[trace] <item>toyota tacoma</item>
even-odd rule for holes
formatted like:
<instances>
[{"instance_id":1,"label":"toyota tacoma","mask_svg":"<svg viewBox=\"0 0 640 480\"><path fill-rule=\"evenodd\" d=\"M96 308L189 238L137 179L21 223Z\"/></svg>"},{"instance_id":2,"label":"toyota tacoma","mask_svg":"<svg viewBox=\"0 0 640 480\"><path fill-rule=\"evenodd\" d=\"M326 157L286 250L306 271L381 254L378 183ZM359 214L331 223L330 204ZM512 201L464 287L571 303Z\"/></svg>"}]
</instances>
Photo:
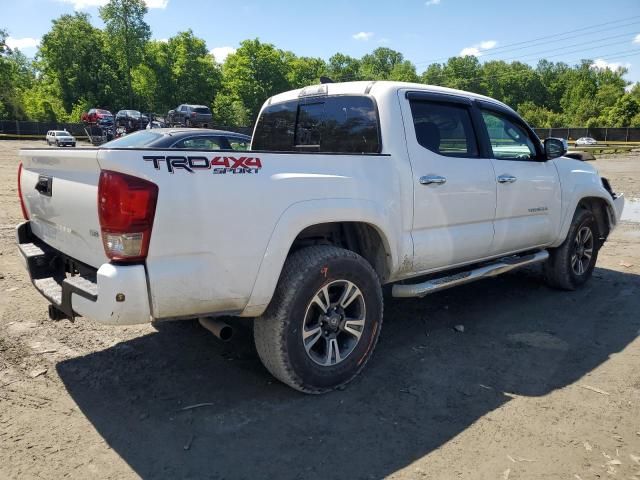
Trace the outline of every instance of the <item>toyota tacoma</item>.
<instances>
[{"instance_id":1,"label":"toyota tacoma","mask_svg":"<svg viewBox=\"0 0 640 480\"><path fill-rule=\"evenodd\" d=\"M19 195L25 222L16 227L19 250L35 287L49 300L52 318L88 317L104 324L119 325L200 317L218 335L226 324L216 317L252 317L256 349L266 368L283 383L306 393L320 393L346 385L364 368L376 345L383 322L382 285L390 285L394 297L417 297L528 265L541 263L547 284L566 291L581 287L592 274L600 248L620 218L624 200L590 164L566 157L563 142L552 138L541 142L528 125L509 107L491 98L446 88L396 82L353 82L316 85L270 97L260 110L249 151L139 148L106 144L101 149L22 149L18 177Z\"/></svg>"}]
</instances>

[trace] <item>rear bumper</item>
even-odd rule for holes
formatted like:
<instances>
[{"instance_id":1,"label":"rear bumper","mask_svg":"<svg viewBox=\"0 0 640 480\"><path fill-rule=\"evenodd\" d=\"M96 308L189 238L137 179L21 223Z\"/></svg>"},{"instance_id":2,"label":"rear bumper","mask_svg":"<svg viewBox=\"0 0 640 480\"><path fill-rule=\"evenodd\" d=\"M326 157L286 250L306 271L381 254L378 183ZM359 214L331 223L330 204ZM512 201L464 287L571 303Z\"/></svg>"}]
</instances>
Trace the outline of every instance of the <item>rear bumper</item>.
<instances>
[{"instance_id":1,"label":"rear bumper","mask_svg":"<svg viewBox=\"0 0 640 480\"><path fill-rule=\"evenodd\" d=\"M193 117L189 120L195 125L200 125L211 124L211 116L195 116L197 117Z\"/></svg>"},{"instance_id":2,"label":"rear bumper","mask_svg":"<svg viewBox=\"0 0 640 480\"><path fill-rule=\"evenodd\" d=\"M24 222L16 228L19 251L34 287L52 304L70 318L83 316L105 324L120 325L147 323L151 320L146 274L144 265L115 265L106 263L96 269L76 261L61 252L54 249L32 234L29 222Z\"/></svg>"}]
</instances>

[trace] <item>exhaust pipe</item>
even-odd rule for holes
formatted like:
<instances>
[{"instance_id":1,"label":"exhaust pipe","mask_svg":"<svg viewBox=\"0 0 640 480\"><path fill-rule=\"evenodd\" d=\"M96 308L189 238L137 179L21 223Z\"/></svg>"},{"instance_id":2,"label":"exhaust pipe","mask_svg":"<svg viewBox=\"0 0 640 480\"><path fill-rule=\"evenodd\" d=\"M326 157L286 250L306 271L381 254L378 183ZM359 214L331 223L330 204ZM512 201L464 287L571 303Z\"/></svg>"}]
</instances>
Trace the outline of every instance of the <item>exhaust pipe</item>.
<instances>
[{"instance_id":1,"label":"exhaust pipe","mask_svg":"<svg viewBox=\"0 0 640 480\"><path fill-rule=\"evenodd\" d=\"M233 328L227 323L215 318L207 317L200 317L199 322L204 328L208 330L212 333L219 339L224 342L229 341L233 336Z\"/></svg>"}]
</instances>

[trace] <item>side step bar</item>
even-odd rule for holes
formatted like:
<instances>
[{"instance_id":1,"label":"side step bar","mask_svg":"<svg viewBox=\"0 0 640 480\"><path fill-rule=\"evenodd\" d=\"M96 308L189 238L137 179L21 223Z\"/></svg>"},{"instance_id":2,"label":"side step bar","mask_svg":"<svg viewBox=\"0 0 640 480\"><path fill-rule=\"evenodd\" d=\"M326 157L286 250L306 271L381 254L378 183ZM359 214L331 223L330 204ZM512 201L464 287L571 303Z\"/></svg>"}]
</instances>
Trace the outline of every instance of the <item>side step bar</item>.
<instances>
[{"instance_id":1,"label":"side step bar","mask_svg":"<svg viewBox=\"0 0 640 480\"><path fill-rule=\"evenodd\" d=\"M511 270L530 264L542 262L548 259L549 255L546 249L529 255L507 257L500 259L496 262L484 265L471 270L461 272L435 279L431 279L421 283L409 285L403 284L397 284L393 286L392 292L392 296L401 298L422 297L432 293L485 278L496 276Z\"/></svg>"}]
</instances>

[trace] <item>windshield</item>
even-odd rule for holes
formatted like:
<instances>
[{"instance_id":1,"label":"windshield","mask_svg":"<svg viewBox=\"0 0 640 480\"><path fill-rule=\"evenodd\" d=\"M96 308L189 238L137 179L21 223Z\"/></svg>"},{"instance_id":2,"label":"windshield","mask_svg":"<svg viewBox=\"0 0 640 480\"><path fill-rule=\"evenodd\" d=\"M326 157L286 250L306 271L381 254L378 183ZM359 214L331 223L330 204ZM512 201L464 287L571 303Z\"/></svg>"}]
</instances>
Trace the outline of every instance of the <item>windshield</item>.
<instances>
[{"instance_id":1,"label":"windshield","mask_svg":"<svg viewBox=\"0 0 640 480\"><path fill-rule=\"evenodd\" d=\"M126 148L147 147L154 143L157 140L162 137L162 134L149 131L150 130L142 130L137 132L124 136L106 143L102 146L105 148Z\"/></svg>"},{"instance_id":2,"label":"windshield","mask_svg":"<svg viewBox=\"0 0 640 480\"><path fill-rule=\"evenodd\" d=\"M69 136L71 135L67 132L63 131L57 131L53 133L55 134L53 135L58 136Z\"/></svg>"}]
</instances>

